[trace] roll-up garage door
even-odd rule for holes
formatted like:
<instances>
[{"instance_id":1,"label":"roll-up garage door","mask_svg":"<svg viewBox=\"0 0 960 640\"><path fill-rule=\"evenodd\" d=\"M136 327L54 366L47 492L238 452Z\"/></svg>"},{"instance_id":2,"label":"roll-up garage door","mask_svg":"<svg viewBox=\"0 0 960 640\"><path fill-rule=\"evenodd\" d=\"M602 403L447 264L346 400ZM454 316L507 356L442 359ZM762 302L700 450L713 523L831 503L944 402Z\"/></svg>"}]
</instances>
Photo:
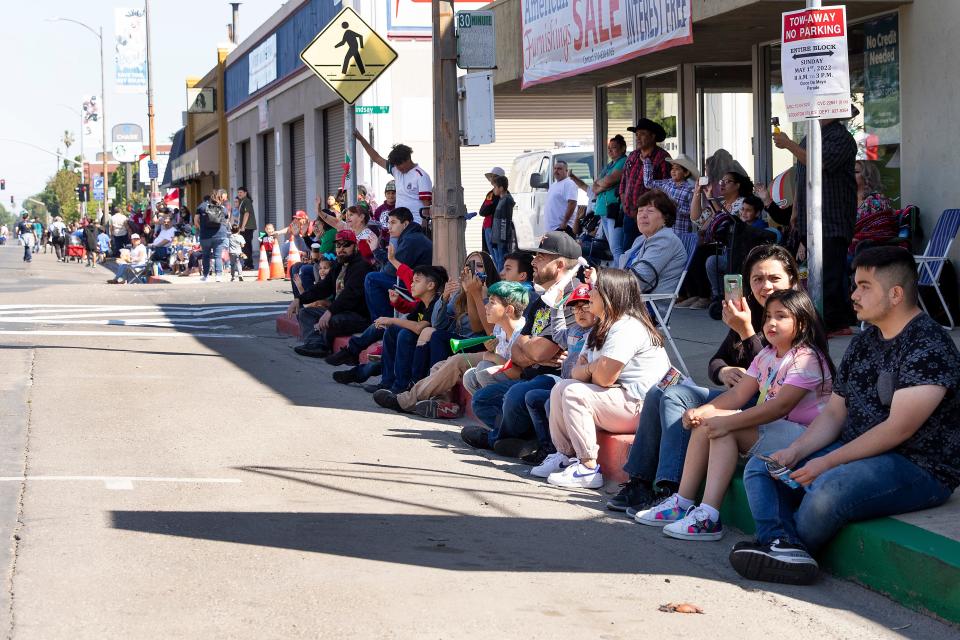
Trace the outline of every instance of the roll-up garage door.
<instances>
[{"instance_id":1,"label":"roll-up garage door","mask_svg":"<svg viewBox=\"0 0 960 640\"><path fill-rule=\"evenodd\" d=\"M263 182L262 186L264 197L263 207L264 215L264 224L277 224L276 193L276 161L275 138L274 132L262 135L263 161Z\"/></svg>"},{"instance_id":2,"label":"roll-up garage door","mask_svg":"<svg viewBox=\"0 0 960 640\"><path fill-rule=\"evenodd\" d=\"M466 209L469 212L478 211L491 185L483 175L495 166L503 168L509 177L514 159L526 150L552 149L557 142L579 142L589 146L593 138L593 95L590 89L579 93L545 94L495 93L495 115L496 141L490 144L461 148L461 171ZM468 250L480 249L482 220L479 216L467 222L466 245ZM519 185L510 184L510 190L519 190ZM542 116L547 113L552 114L548 119Z\"/></svg>"},{"instance_id":3,"label":"roll-up garage door","mask_svg":"<svg viewBox=\"0 0 960 640\"><path fill-rule=\"evenodd\" d=\"M305 174L304 119L299 119L288 126L289 134L291 168L290 177L290 199L292 211L302 210L307 212Z\"/></svg>"},{"instance_id":4,"label":"roll-up garage door","mask_svg":"<svg viewBox=\"0 0 960 640\"><path fill-rule=\"evenodd\" d=\"M341 184L343 172L342 166L345 154L344 135L343 106L339 105L324 110L323 118L324 124L324 138L323 142L324 150L324 162L326 170L326 195L335 195Z\"/></svg>"}]
</instances>

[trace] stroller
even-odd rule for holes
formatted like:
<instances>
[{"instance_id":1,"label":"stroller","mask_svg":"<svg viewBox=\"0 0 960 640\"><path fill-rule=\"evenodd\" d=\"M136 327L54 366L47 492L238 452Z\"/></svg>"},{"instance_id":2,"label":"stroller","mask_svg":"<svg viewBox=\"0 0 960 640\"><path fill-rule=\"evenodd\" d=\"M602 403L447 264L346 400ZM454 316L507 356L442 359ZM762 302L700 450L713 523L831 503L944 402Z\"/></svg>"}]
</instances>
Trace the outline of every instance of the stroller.
<instances>
[{"instance_id":1,"label":"stroller","mask_svg":"<svg viewBox=\"0 0 960 640\"><path fill-rule=\"evenodd\" d=\"M719 276L741 273L746 257L755 246L780 242L780 233L774 228L760 229L752 226L736 216L724 211L714 217L704 235L704 242L713 243L718 257L724 253L727 255L726 268ZM712 300L708 309L709 316L715 320L720 320L722 316L723 300ZM720 261L716 260L717 269L720 270Z\"/></svg>"}]
</instances>

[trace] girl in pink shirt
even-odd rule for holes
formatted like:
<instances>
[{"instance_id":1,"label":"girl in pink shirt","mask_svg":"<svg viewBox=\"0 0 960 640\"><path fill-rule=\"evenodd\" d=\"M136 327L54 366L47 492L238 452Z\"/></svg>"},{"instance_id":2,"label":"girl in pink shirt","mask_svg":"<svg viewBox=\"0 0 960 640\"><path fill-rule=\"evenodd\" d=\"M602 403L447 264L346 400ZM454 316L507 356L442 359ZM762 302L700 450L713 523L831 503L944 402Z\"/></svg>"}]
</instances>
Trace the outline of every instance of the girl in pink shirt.
<instances>
[{"instance_id":1,"label":"girl in pink shirt","mask_svg":"<svg viewBox=\"0 0 960 640\"><path fill-rule=\"evenodd\" d=\"M735 386L706 404L687 410L683 417L684 426L692 430L678 492L651 509L638 512L636 522L663 527L664 534L678 539L717 540L724 534L718 511L730 481L735 473L738 455L769 454L791 444L823 409L831 393L834 368L828 354L824 329L811 301L805 292L791 289L772 293L765 303L764 337L769 343L752 361L746 373ZM694 498L705 477L706 482L702 503L696 506ZM755 406L739 411L754 397L758 397Z\"/></svg>"}]
</instances>

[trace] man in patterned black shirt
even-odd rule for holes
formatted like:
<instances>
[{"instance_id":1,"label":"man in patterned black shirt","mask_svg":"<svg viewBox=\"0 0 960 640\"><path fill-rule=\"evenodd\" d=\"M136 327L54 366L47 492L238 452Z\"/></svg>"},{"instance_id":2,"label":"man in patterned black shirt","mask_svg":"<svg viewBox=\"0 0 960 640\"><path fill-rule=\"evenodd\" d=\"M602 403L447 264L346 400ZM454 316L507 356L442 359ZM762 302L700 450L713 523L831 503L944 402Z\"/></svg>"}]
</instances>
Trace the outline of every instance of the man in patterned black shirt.
<instances>
[{"instance_id":1,"label":"man in patterned black shirt","mask_svg":"<svg viewBox=\"0 0 960 640\"><path fill-rule=\"evenodd\" d=\"M771 476L765 462L755 457L748 462L744 474L745 487L757 528L757 541L737 544L729 558L736 571L748 579L805 584L815 579L819 567L810 554L822 548L846 523L934 507L944 503L960 483L960 354L947 332L917 306L917 270L912 254L898 247L879 247L863 251L854 261L856 288L852 296L858 318L871 325L852 341L835 376L833 393L825 410L792 445L770 456L793 472L789 476L803 487L796 490Z\"/></svg>"},{"instance_id":2,"label":"man in patterned black shirt","mask_svg":"<svg viewBox=\"0 0 960 640\"><path fill-rule=\"evenodd\" d=\"M849 335L851 319L848 295L847 250L853 237L857 206L857 187L855 173L857 144L842 120L823 120L821 131L822 201L822 234L824 323L827 331L837 335ZM782 132L772 135L776 147L789 150L797 159L796 180L798 187L794 209L801 243L796 256L800 263L806 260L807 209L806 202L807 142L805 138L798 144Z\"/></svg>"}]
</instances>

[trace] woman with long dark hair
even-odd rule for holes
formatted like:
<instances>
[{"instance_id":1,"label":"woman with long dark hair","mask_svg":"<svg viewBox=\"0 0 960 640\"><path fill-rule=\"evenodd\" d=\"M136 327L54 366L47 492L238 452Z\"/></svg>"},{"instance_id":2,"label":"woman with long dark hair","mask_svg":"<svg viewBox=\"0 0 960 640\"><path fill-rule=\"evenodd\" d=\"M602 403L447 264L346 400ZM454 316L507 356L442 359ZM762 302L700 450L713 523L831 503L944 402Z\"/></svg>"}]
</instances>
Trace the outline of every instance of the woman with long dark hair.
<instances>
[{"instance_id":1,"label":"woman with long dark hair","mask_svg":"<svg viewBox=\"0 0 960 640\"><path fill-rule=\"evenodd\" d=\"M549 484L566 487L597 488L603 487L603 477L597 460L598 448L596 430L598 423L604 430L616 433L631 433L634 429L648 390L656 384L671 367L660 335L647 314L638 280L632 273L617 269L600 269L596 274L596 283L590 294L590 310L598 319L572 372L573 378L559 381L551 390L549 423L551 438L558 452L548 457L541 466L555 466L555 471L546 478Z\"/></svg>"},{"instance_id":2,"label":"woman with long dark hair","mask_svg":"<svg viewBox=\"0 0 960 640\"><path fill-rule=\"evenodd\" d=\"M678 383L663 390L655 387L647 395L627 462L623 468L630 478L621 488L621 492L607 503L609 510L626 511L630 518L658 499L675 493L679 485L690 432L682 427L681 417L687 409L699 406L720 395L721 390ZM736 385L753 359L767 345L762 331L763 307L768 297L776 291L797 288L799 281L799 270L792 256L783 246L770 244L754 248L746 258L743 271L745 297L723 303L722 321L731 329L708 364L708 377L713 384L729 388Z\"/></svg>"}]
</instances>

